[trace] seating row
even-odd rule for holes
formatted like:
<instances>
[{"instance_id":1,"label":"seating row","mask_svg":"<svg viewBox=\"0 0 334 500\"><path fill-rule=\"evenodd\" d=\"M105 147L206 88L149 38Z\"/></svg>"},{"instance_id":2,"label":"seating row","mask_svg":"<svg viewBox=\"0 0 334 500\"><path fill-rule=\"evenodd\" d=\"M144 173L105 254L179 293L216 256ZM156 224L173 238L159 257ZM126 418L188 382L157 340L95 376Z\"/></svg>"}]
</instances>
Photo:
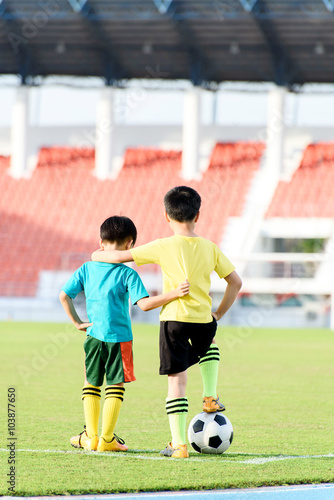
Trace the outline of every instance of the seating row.
<instances>
[{"instance_id":1,"label":"seating row","mask_svg":"<svg viewBox=\"0 0 334 500\"><path fill-rule=\"evenodd\" d=\"M100 181L94 176L94 149L57 148L41 148L37 167L30 179L14 179L8 175L9 159L0 157L0 183L1 187L0 208L1 243L0 248L0 295L32 296L36 293L39 271L44 270L57 270L76 266L98 246L100 224L110 215L127 215L133 219L138 229L138 245L156 238L170 235L170 229L164 218L163 197L167 190L177 185L189 184L200 192L203 202L198 228L199 233L219 244L229 217L241 215L252 178L259 166L264 144L239 142L234 144L217 144L212 153L209 167L200 180L186 181L181 176L181 152L155 149L130 149L125 152L123 167L117 178Z\"/></svg>"}]
</instances>

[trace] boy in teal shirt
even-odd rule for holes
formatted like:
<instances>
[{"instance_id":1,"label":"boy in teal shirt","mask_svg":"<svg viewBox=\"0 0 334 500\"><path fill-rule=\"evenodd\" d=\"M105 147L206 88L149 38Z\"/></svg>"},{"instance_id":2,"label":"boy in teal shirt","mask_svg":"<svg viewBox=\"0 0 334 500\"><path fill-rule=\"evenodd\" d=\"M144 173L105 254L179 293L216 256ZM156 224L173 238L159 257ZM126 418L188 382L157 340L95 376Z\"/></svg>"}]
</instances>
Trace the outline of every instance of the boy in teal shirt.
<instances>
[{"instance_id":1,"label":"boy in teal shirt","mask_svg":"<svg viewBox=\"0 0 334 500\"><path fill-rule=\"evenodd\" d=\"M85 262L70 278L62 288L60 299L65 311L77 329L88 333L84 344L86 377L82 395L86 425L85 431L69 440L74 447L100 451L124 451L128 449L124 442L115 436L114 431L125 392L124 383L135 380L132 353L132 332L129 311L129 297L133 305L138 304L142 310L146 311L156 308L188 293L189 287L187 280L171 291L162 295L150 297L136 271L122 264L113 265L97 262ZM128 250L135 244L137 233L132 221L126 217L113 216L107 219L100 227L100 247L105 250ZM88 323L82 321L77 313L72 300L80 291L85 291ZM98 437L98 425L100 410L101 388L106 375L105 401L103 408L101 437Z\"/></svg>"}]
</instances>

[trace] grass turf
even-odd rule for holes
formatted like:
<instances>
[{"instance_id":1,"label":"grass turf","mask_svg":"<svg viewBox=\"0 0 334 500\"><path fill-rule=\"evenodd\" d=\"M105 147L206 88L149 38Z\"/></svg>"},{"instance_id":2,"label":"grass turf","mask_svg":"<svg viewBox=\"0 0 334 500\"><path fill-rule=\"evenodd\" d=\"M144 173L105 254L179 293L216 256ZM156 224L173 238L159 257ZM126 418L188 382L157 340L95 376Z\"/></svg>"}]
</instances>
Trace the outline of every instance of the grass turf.
<instances>
[{"instance_id":1,"label":"grass turf","mask_svg":"<svg viewBox=\"0 0 334 500\"><path fill-rule=\"evenodd\" d=\"M333 454L334 416L334 334L327 330L287 330L220 327L216 338L221 351L221 362L218 392L227 409L226 413L234 427L234 442L225 454L216 456L191 453L189 460L176 460L160 457L159 452L170 439L168 423L164 408L167 378L158 375L158 327L149 325L134 325L134 351L137 382L126 385L125 399L116 430L129 446L129 452L121 454L85 452L71 448L69 438L82 430L84 424L81 397L83 378L83 336L70 325L19 323L1 323L2 345L0 415L3 437L0 455L0 494L8 495L9 456L7 422L7 388L16 387L16 416L15 495L37 495L148 491L190 489L233 488L334 481L334 456L318 457ZM201 410L201 382L198 365L189 370L188 388L189 410L188 421Z\"/></svg>"}]
</instances>

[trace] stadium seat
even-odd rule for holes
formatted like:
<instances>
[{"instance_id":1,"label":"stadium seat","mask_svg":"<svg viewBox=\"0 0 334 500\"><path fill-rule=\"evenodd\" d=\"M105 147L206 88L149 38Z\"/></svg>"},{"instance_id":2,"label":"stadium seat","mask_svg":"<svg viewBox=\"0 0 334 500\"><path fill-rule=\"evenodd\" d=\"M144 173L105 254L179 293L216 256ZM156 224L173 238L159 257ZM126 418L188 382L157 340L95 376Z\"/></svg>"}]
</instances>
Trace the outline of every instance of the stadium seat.
<instances>
[{"instance_id":1,"label":"stadium seat","mask_svg":"<svg viewBox=\"0 0 334 500\"><path fill-rule=\"evenodd\" d=\"M289 182L281 181L278 185L274 196L266 215L267 218L282 217L317 217L332 218L334 215L334 205L332 200L332 196L334 185L334 143L319 143L309 145L305 151L300 165Z\"/></svg>"},{"instance_id":2,"label":"stadium seat","mask_svg":"<svg viewBox=\"0 0 334 500\"><path fill-rule=\"evenodd\" d=\"M3 188L0 202L2 243L0 253L0 296L32 296L36 294L39 272L43 270L72 270L80 265L98 246L100 223L111 215L126 215L133 219L138 229L138 244L143 244L155 238L168 236L172 233L164 218L163 196L169 188L186 183L181 174L181 152L155 149L128 149L125 153L123 166L116 180L100 181L94 177L94 150L58 147L40 149L37 167L30 179L14 179L8 175L9 158L0 157L0 181ZM201 193L203 203L197 232L219 244L229 216L238 216L242 213L246 194L255 171L259 168L259 162L264 148L263 144L238 142L216 145L212 152L209 167L200 180L186 182ZM157 271L157 266L150 266L150 271Z\"/></svg>"}]
</instances>

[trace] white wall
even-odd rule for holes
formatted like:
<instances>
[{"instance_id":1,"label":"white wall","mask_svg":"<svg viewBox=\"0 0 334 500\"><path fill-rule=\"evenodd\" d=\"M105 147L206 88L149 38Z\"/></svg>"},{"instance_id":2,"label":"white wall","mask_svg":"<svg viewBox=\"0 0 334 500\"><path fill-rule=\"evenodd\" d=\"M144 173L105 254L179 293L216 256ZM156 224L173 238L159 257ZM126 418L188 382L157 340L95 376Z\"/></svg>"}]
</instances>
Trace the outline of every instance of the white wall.
<instances>
[{"instance_id":1,"label":"white wall","mask_svg":"<svg viewBox=\"0 0 334 500\"><path fill-rule=\"evenodd\" d=\"M127 147L161 147L181 150L182 140L182 125L116 125L115 130L115 152L117 156L122 155ZM83 126L47 126L31 128L31 145L32 151L37 151L44 146L93 147L96 133L94 123ZM266 127L225 126L211 125L201 127L202 149L208 150L207 144L212 145L217 142L232 141L264 141L266 137ZM333 129L325 127L314 127L310 128L286 128L286 136L291 138L308 135L313 142L319 142L334 141ZM0 127L0 155L10 156L10 127Z\"/></svg>"}]
</instances>

